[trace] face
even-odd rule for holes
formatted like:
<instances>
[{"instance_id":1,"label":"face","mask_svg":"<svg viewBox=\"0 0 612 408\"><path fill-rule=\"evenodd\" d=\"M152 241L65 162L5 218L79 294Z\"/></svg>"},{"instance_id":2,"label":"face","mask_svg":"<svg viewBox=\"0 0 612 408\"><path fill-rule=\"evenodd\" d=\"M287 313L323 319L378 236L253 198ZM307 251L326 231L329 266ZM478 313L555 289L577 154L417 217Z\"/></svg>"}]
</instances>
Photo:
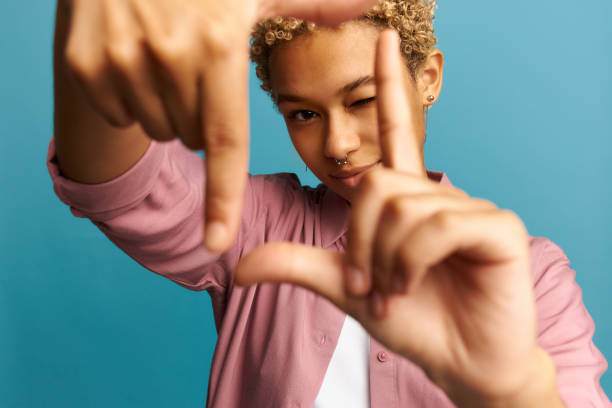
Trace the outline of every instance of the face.
<instances>
[{"instance_id":1,"label":"face","mask_svg":"<svg viewBox=\"0 0 612 408\"><path fill-rule=\"evenodd\" d=\"M337 29L322 29L299 37L274 49L270 59L270 72L272 92L280 111L284 118L294 146L306 164L320 180L339 195L350 201L361 178L367 172L380 164L381 158L377 126L376 99L376 88L374 78L374 66L379 29L363 22L350 22ZM422 92L412 79L406 67L404 85L410 98L422 99ZM343 161L348 154L349 165L337 166L336 160ZM424 113L420 110L411 115L421 121ZM425 137L424 132L419 137L421 147Z\"/></svg>"}]
</instances>

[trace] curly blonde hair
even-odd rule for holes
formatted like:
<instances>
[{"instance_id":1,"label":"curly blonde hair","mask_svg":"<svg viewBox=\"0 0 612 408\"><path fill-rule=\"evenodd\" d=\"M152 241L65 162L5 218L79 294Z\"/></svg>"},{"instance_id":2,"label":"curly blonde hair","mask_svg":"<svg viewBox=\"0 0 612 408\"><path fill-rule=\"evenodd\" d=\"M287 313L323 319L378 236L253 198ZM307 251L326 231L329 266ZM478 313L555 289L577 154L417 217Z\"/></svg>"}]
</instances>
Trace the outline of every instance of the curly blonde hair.
<instances>
[{"instance_id":1,"label":"curly blonde hair","mask_svg":"<svg viewBox=\"0 0 612 408\"><path fill-rule=\"evenodd\" d=\"M356 21L364 21L382 29L387 28L392 28L398 31L401 41L401 51L411 74L414 78L419 67L425 60L427 56L437 43L433 28L434 10L437 6L437 0L381 0ZM256 65L256 75L261 81L261 88L271 95L269 60L272 50L283 41L290 41L299 36L317 29L317 24L293 18L275 17L257 23L251 32L250 58Z\"/></svg>"}]
</instances>

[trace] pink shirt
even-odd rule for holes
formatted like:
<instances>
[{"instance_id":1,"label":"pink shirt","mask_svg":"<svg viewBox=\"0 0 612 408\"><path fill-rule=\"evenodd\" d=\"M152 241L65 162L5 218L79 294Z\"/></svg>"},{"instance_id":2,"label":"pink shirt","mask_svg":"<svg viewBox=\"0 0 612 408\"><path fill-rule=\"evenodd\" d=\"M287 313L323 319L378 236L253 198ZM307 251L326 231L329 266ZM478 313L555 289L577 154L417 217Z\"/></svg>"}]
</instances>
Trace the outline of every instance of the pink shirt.
<instances>
[{"instance_id":1,"label":"pink shirt","mask_svg":"<svg viewBox=\"0 0 612 408\"><path fill-rule=\"evenodd\" d=\"M218 339L211 368L207 406L226 408L239 407L312 407L321 385L341 330L345 315L325 299L301 288L286 284L263 284L241 289L233 284L232 271L242 255L269 241L293 241L337 251L344 251L348 205L344 200L322 185L315 189L301 186L294 174L249 176L241 225L234 247L221 256L208 253L202 246L204 166L202 158L178 141L152 143L142 158L124 174L106 183L89 185L74 182L62 176L58 169L53 138L49 146L47 164L55 192L76 217L87 217L115 244L144 267L192 290L207 290L212 299ZM599 383L599 378L608 366L606 360L592 342L594 323L581 301L581 290L574 280L575 273L562 249L544 237L530 237L532 274L537 302L539 343L552 357L557 367L559 391L567 406L578 408L611 406ZM420 368L370 339L370 394L372 408L414 407L450 407L454 406L442 391L429 380ZM450 186L446 174L430 171L429 178Z\"/></svg>"}]
</instances>

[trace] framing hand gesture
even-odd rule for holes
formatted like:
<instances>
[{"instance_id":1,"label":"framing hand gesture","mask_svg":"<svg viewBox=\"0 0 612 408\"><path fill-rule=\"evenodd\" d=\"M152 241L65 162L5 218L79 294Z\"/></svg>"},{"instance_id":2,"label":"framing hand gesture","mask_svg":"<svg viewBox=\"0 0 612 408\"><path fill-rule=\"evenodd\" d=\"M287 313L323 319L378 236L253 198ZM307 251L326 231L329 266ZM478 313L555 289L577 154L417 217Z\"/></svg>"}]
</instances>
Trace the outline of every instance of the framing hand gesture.
<instances>
[{"instance_id":1,"label":"framing hand gesture","mask_svg":"<svg viewBox=\"0 0 612 408\"><path fill-rule=\"evenodd\" d=\"M248 41L253 24L260 20L278 15L298 17L322 23L334 24L355 17L374 4L376 0L155 0L58 0L59 11L67 20L68 28L64 58L68 70L94 110L111 125L124 128L137 122L151 139L163 141L179 138L189 149L206 151L206 171L205 242L209 250L223 252L234 242L241 215L248 165Z\"/></svg>"},{"instance_id":2,"label":"framing hand gesture","mask_svg":"<svg viewBox=\"0 0 612 408\"><path fill-rule=\"evenodd\" d=\"M535 304L531 280L528 235L522 222L513 212L499 209L488 201L471 198L460 190L431 181L427 177L417 138L420 122L409 116L411 101L404 92L397 33L385 30L380 36L376 60L376 71L379 130L383 167L374 169L363 177L352 205L346 253L342 254L293 243L272 243L256 249L241 260L236 270L235 281L242 285L268 281L293 283L317 292L357 319L374 338L421 366L432 380L459 406L562 406L556 390L555 370L549 355L537 346Z\"/></svg>"}]
</instances>

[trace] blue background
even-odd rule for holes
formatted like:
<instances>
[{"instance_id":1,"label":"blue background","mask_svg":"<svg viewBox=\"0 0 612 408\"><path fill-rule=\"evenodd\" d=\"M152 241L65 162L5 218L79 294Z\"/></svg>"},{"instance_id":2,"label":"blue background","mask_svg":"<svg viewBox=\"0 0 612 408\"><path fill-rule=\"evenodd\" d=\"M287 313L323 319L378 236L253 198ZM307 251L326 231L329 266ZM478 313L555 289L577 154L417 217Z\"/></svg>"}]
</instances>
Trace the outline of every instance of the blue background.
<instances>
[{"instance_id":1,"label":"blue background","mask_svg":"<svg viewBox=\"0 0 612 408\"><path fill-rule=\"evenodd\" d=\"M216 338L208 294L191 292L148 272L111 244L89 221L74 218L54 194L44 162L52 129L52 79L51 60L54 1L0 1L0 113L2 126L0 147L0 407L203 407L205 399L209 367ZM585 3L563 0L497 2L466 0L441 2L436 25L439 47L446 55L445 83L441 98L431 111L426 156L427 168L445 171L455 185L478 197L485 197L520 214L532 235L549 237L567 252L584 294L584 302L596 323L595 343L608 359L612 358L612 321L607 312L612 309L610 261L612 250L612 171L611 80L612 64L611 1L595 0ZM316 183L292 148L282 122L252 76L252 172L294 171L307 183ZM612 374L606 373L601 381L608 394L612 394Z\"/></svg>"}]
</instances>

